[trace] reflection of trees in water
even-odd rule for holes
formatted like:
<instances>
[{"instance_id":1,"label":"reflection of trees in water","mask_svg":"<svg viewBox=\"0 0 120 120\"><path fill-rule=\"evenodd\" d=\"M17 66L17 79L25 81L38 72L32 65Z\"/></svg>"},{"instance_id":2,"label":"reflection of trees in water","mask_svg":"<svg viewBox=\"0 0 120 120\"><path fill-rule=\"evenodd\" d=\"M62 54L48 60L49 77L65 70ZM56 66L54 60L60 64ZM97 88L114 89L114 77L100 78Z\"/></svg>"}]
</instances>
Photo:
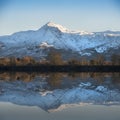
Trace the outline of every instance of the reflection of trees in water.
<instances>
[{"instance_id":1,"label":"reflection of trees in water","mask_svg":"<svg viewBox=\"0 0 120 120\"><path fill-rule=\"evenodd\" d=\"M114 81L113 83L112 81L113 85L115 81L116 82L120 82L120 73L107 73L103 72L105 73L97 72L91 72L87 73L83 72L81 73L70 73L68 74L68 78L72 79L73 80L80 79L81 81L88 80L88 81L92 79L93 80L99 84L101 84L105 82L106 80L110 80L111 81L111 80Z\"/></svg>"},{"instance_id":2,"label":"reflection of trees in water","mask_svg":"<svg viewBox=\"0 0 120 120\"><path fill-rule=\"evenodd\" d=\"M112 73L112 83L115 84L120 84L120 72L118 73Z\"/></svg>"},{"instance_id":3,"label":"reflection of trees in water","mask_svg":"<svg viewBox=\"0 0 120 120\"><path fill-rule=\"evenodd\" d=\"M89 78L89 73L86 73L82 72L78 73L72 72L73 73L68 73L68 77L73 80L78 79L76 78L80 78L82 81L82 79L86 79Z\"/></svg>"},{"instance_id":4,"label":"reflection of trees in water","mask_svg":"<svg viewBox=\"0 0 120 120\"><path fill-rule=\"evenodd\" d=\"M16 72L8 72L10 73L6 72L5 73L1 73L0 75L0 79L6 81L10 81L21 80L25 82L29 82L33 80L35 78L36 74L34 73L28 74L30 73Z\"/></svg>"},{"instance_id":5,"label":"reflection of trees in water","mask_svg":"<svg viewBox=\"0 0 120 120\"><path fill-rule=\"evenodd\" d=\"M51 87L55 88L59 88L61 85L61 81L63 77L63 74L61 73L50 73L48 79L48 83Z\"/></svg>"},{"instance_id":6,"label":"reflection of trees in water","mask_svg":"<svg viewBox=\"0 0 120 120\"><path fill-rule=\"evenodd\" d=\"M64 82L67 78L68 82L72 80L72 81L76 81L77 82L78 80L82 82L84 81L88 81L88 83L91 79L92 80L98 84L103 84L107 81L109 81L109 83L114 84L120 84L120 73L93 73L95 72L87 73L83 72L79 73L47 73L49 74L45 73L29 73L17 72L13 73L15 72L7 73L9 72L3 72L5 73L0 73L0 80L8 81L12 81L19 80L26 82L29 82L36 79L38 76L39 78L37 79L41 79L46 78L47 81L50 86L54 88L60 88L63 81Z\"/></svg>"},{"instance_id":7,"label":"reflection of trees in water","mask_svg":"<svg viewBox=\"0 0 120 120\"><path fill-rule=\"evenodd\" d=\"M82 72L80 73L70 73L69 72L68 77L70 77L70 79L73 79L71 80L78 78L81 80L86 80L87 79L88 80L92 78L93 79L100 82L104 81L105 75L110 73L96 73L92 72L86 73L87 72Z\"/></svg>"},{"instance_id":8,"label":"reflection of trees in water","mask_svg":"<svg viewBox=\"0 0 120 120\"><path fill-rule=\"evenodd\" d=\"M103 83L105 79L105 75L110 73L96 73L92 72L94 73L90 73L90 77L94 79L97 83L102 84Z\"/></svg>"}]
</instances>

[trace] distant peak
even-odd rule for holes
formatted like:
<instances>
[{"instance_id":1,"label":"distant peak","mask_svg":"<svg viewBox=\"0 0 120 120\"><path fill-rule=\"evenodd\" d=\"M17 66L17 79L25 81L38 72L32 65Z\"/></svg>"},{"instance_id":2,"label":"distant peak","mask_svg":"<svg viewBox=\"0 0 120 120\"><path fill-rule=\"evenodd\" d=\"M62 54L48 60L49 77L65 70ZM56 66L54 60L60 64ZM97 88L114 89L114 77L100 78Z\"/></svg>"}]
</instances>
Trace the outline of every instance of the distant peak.
<instances>
[{"instance_id":1,"label":"distant peak","mask_svg":"<svg viewBox=\"0 0 120 120\"><path fill-rule=\"evenodd\" d=\"M54 28L64 33L68 33L75 34L85 35L90 34L90 35L94 33L90 33L85 31L71 31L65 27L62 26L62 25L54 23L55 22L49 22L47 23L41 28L39 29L45 30L43 29L47 30L45 29L54 30L51 28Z\"/></svg>"},{"instance_id":2,"label":"distant peak","mask_svg":"<svg viewBox=\"0 0 120 120\"><path fill-rule=\"evenodd\" d=\"M45 24L49 26L50 25L56 25L56 23L49 21L51 22L49 22Z\"/></svg>"},{"instance_id":3,"label":"distant peak","mask_svg":"<svg viewBox=\"0 0 120 120\"><path fill-rule=\"evenodd\" d=\"M69 30L61 25L57 24L53 22L49 22L46 24L44 25L48 27L53 27L58 29L62 32L67 32Z\"/></svg>"}]
</instances>

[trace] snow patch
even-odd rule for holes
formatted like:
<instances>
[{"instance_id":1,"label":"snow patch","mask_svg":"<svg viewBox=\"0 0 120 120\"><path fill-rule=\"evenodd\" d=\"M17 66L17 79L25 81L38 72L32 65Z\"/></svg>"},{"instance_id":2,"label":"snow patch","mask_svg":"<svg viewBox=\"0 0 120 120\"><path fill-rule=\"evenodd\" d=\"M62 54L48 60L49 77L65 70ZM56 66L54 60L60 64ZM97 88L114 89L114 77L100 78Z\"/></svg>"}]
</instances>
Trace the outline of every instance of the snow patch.
<instances>
[{"instance_id":1,"label":"snow patch","mask_svg":"<svg viewBox=\"0 0 120 120\"><path fill-rule=\"evenodd\" d=\"M48 43L44 42L42 42L39 47L42 48L46 48L53 47L53 45L49 45Z\"/></svg>"},{"instance_id":2,"label":"snow patch","mask_svg":"<svg viewBox=\"0 0 120 120\"><path fill-rule=\"evenodd\" d=\"M49 94L52 94L54 92L52 91L43 91L45 92L40 92L41 97L42 96L45 96Z\"/></svg>"},{"instance_id":3,"label":"snow patch","mask_svg":"<svg viewBox=\"0 0 120 120\"><path fill-rule=\"evenodd\" d=\"M102 92L107 91L107 90L108 89L103 86L99 86L94 90Z\"/></svg>"},{"instance_id":4,"label":"snow patch","mask_svg":"<svg viewBox=\"0 0 120 120\"><path fill-rule=\"evenodd\" d=\"M80 85L78 86L83 87L88 87L92 85L90 82L86 82L88 83L80 83Z\"/></svg>"}]
</instances>

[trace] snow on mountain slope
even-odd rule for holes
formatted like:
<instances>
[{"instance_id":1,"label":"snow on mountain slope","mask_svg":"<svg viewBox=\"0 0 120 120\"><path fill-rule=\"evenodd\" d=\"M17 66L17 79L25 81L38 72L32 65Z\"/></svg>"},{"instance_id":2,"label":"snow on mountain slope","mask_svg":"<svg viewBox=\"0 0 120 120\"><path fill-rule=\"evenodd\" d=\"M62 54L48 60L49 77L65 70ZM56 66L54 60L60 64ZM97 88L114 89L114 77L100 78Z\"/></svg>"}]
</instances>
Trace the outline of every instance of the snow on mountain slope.
<instances>
[{"instance_id":1,"label":"snow on mountain slope","mask_svg":"<svg viewBox=\"0 0 120 120\"><path fill-rule=\"evenodd\" d=\"M80 54L82 54L82 51L88 49L94 49L96 52L101 53L102 53L112 48L116 49L120 47L120 32L116 31L117 32L111 31L89 33L84 31L70 31L62 26L51 22L49 22L38 30L36 31L30 31L20 32L13 34L10 36L1 36L0 39L0 56L8 56L15 55L17 56L18 54L22 56L27 55L35 56L37 55L42 56L43 54L39 47L35 48L37 47L35 46L41 46L41 44L45 43L49 46L55 47L53 48L60 49L71 50ZM40 52L35 52L38 51Z\"/></svg>"}]
</instances>

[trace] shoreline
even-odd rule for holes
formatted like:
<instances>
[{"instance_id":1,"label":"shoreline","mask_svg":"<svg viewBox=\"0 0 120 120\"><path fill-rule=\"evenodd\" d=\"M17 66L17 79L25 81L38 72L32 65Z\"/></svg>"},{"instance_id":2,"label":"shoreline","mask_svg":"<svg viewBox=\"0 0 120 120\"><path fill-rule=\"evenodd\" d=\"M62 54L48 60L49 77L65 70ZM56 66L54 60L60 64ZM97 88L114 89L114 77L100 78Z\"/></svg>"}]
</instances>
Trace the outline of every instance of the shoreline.
<instances>
[{"instance_id":1,"label":"shoreline","mask_svg":"<svg viewBox=\"0 0 120 120\"><path fill-rule=\"evenodd\" d=\"M29 65L31 66L0 66L0 72L6 71L11 72L11 71L14 72L120 72L120 66L104 66L106 65L102 66L84 66L70 65L72 66L68 65L43 65L35 66Z\"/></svg>"}]
</instances>

